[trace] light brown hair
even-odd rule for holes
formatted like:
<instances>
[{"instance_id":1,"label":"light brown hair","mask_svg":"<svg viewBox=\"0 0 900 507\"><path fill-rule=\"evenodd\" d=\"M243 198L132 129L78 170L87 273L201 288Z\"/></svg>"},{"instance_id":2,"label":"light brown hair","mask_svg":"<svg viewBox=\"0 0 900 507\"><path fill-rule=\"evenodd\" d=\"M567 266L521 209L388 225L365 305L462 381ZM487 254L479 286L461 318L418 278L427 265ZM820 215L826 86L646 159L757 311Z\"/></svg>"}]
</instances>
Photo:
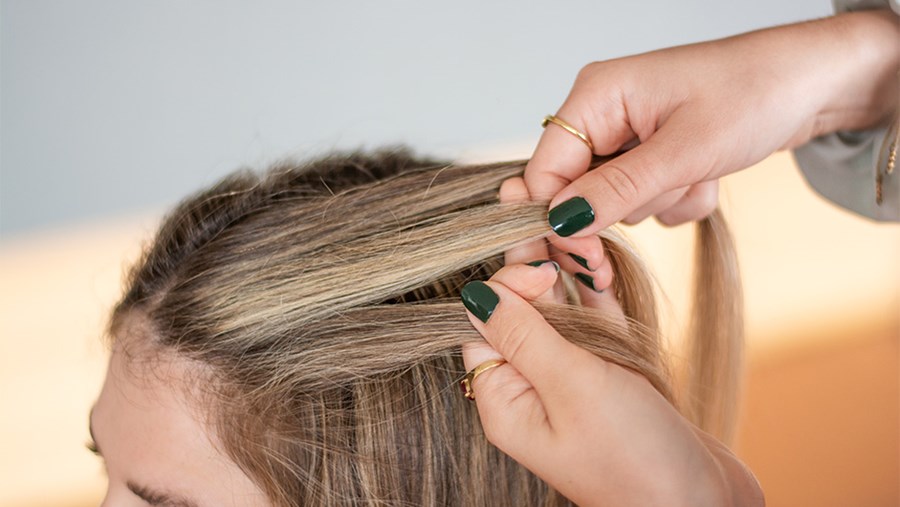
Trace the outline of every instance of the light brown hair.
<instances>
[{"instance_id":1,"label":"light brown hair","mask_svg":"<svg viewBox=\"0 0 900 507\"><path fill-rule=\"evenodd\" d=\"M463 342L482 339L469 323L458 294L467 280L486 279L502 265L502 251L549 234L545 203L499 204L496 196L502 180L521 174L526 161L478 165L457 165L415 157L404 149L387 149L372 153L337 154L302 164L281 163L261 177L245 170L183 201L166 219L128 279L125 295L113 312L109 334L117 340L140 320L152 347L200 364L194 384L205 388L211 430L228 454L277 505L443 506L448 505L565 505L569 502L485 440L475 406L462 397L456 384L465 373L459 348ZM661 346L651 280L629 245L611 231L602 233L614 270L618 294L628 324L577 304L535 304L540 312L567 338L603 358L641 373L668 399L701 427L722 438L730 431L740 347L739 285L730 238L718 211L698 227L697 287L690 350L690 374L677 384L671 378L667 352Z\"/></svg>"}]
</instances>

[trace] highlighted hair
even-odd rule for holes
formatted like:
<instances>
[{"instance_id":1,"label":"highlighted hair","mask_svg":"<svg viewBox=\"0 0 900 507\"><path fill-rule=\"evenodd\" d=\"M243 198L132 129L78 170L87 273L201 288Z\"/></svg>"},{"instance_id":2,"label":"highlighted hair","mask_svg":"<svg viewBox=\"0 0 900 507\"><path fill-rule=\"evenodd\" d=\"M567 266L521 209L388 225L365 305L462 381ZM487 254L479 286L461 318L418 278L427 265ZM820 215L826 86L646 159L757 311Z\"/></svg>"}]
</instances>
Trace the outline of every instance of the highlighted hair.
<instances>
[{"instance_id":1,"label":"highlighted hair","mask_svg":"<svg viewBox=\"0 0 900 507\"><path fill-rule=\"evenodd\" d=\"M210 395L210 427L225 450L277 505L417 505L565 505L569 502L485 440L475 408L460 395L456 382L465 374L459 345L482 339L468 321L458 294L470 279L486 279L501 267L504 250L549 234L545 203L498 204L496 194L503 180L523 173L525 161L480 165L456 165L414 157L402 148L366 154L334 155L300 165L279 164L261 177L242 171L183 201L166 219L128 279L125 295L113 312L109 334L121 340L138 318L150 327L141 337L157 349L197 362ZM613 232L602 232L628 324L576 304L535 304L539 311L568 339L607 360L639 372L691 421L719 438L730 438L740 361L741 323L740 287L731 239L718 211L699 224L692 329L689 336L690 373L677 386L669 372L668 355L661 345L651 279L629 245Z\"/></svg>"}]
</instances>

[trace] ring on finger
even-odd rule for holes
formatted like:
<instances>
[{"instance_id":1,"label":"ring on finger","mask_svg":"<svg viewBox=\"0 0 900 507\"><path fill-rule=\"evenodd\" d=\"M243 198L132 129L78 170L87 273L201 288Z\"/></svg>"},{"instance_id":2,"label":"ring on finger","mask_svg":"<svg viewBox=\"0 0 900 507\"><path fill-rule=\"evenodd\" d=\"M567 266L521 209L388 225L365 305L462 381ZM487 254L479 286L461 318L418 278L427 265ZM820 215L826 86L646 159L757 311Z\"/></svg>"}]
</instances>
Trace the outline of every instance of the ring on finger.
<instances>
[{"instance_id":1,"label":"ring on finger","mask_svg":"<svg viewBox=\"0 0 900 507\"><path fill-rule=\"evenodd\" d=\"M475 396L473 388L473 382L478 376L487 371L506 363L507 361L503 359L496 359L483 362L467 373L464 378L460 382L460 387L465 397L471 401L475 401Z\"/></svg>"},{"instance_id":2,"label":"ring on finger","mask_svg":"<svg viewBox=\"0 0 900 507\"><path fill-rule=\"evenodd\" d=\"M549 122L557 125L579 138L590 150L592 154L594 150L593 144L587 134L583 133L564 120L554 115L546 115L543 120L541 126L545 129Z\"/></svg>"}]
</instances>

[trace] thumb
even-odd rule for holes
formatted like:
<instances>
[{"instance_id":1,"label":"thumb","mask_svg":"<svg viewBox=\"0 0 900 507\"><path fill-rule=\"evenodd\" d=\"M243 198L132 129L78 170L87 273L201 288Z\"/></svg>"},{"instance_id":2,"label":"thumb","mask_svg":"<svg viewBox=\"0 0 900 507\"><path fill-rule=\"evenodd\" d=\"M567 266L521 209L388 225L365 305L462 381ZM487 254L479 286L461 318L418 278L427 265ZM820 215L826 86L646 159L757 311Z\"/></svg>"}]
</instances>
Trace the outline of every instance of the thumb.
<instances>
[{"instance_id":1,"label":"thumb","mask_svg":"<svg viewBox=\"0 0 900 507\"><path fill-rule=\"evenodd\" d=\"M567 340L556 331L529 302L553 286L558 273L548 264L541 264L538 269L524 265L513 265L502 268L486 283L478 281L469 282L463 289L461 295L469 314L470 321L497 354L508 361L513 370L503 368L474 388L480 391L476 396L489 402L478 407L488 419L493 419L493 410L508 410L512 402L532 388L540 399L549 419L555 414L566 413L583 399L577 384L576 366L587 362L592 365L597 361L596 357ZM463 355L469 369L473 368L480 362L490 358L490 352L470 346L463 349ZM497 415L499 421L509 418L511 413ZM517 379L509 375L512 371L522 376Z\"/></svg>"},{"instance_id":2,"label":"thumb","mask_svg":"<svg viewBox=\"0 0 900 507\"><path fill-rule=\"evenodd\" d=\"M667 191L694 183L700 180L703 164L695 147L703 145L695 139L688 144L683 133L689 131L671 119L666 125L637 147L618 156L580 177L561 190L551 201L548 217L551 228L560 236L574 236L579 237L594 234L628 216L631 212Z\"/></svg>"}]
</instances>

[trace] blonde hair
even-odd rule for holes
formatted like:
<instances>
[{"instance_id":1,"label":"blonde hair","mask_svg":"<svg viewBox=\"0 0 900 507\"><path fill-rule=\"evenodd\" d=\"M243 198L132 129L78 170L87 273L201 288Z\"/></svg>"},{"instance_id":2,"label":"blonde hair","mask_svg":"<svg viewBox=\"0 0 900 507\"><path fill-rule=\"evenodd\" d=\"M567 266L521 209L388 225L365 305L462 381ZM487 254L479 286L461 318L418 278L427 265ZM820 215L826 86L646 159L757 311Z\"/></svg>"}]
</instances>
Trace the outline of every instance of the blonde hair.
<instances>
[{"instance_id":1,"label":"blonde hair","mask_svg":"<svg viewBox=\"0 0 900 507\"><path fill-rule=\"evenodd\" d=\"M489 443L484 437L475 407L460 394L456 384L464 374L460 344L482 339L469 323L458 293L471 279L486 279L501 266L504 250L549 234L545 203L498 204L497 194L501 181L523 173L525 161L478 165L458 165L418 158L401 148L370 153L337 154L300 165L280 164L261 177L242 171L183 201L167 218L129 277L125 294L113 312L109 335L120 338L137 319L149 325L152 346L199 363L208 387L211 428L228 454L277 505L568 505L568 501ZM603 358L641 373L671 402L700 427L726 439L731 428L740 348L739 284L729 234L718 212L700 224L690 373L676 390L659 334L652 283L631 247L611 231L604 234L627 324L571 301L567 304L536 304L539 311L568 339Z\"/></svg>"}]
</instances>

